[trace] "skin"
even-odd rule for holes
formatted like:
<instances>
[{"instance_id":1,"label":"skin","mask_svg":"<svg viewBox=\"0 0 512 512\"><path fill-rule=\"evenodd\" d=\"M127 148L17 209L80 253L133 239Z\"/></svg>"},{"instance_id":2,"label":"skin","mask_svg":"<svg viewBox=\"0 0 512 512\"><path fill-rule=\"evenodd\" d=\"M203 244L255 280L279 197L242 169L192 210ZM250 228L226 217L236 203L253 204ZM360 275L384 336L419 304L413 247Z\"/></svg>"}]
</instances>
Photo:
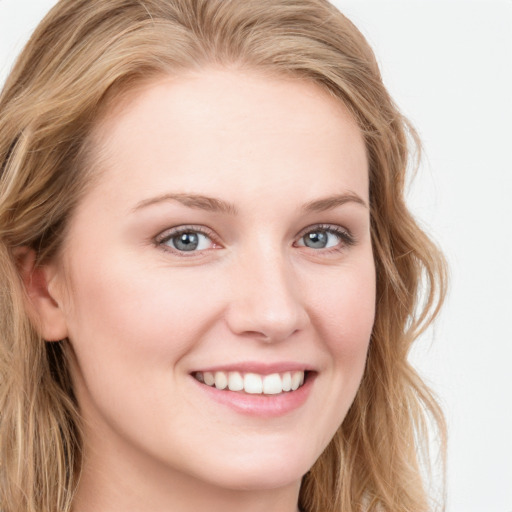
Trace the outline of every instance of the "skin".
<instances>
[{"instance_id":1,"label":"skin","mask_svg":"<svg viewBox=\"0 0 512 512\"><path fill-rule=\"evenodd\" d=\"M164 78L141 89L107 115L94 132L99 159L97 179L77 208L59 258L43 268L45 284L33 293L46 340L69 337L73 352L72 375L84 421L85 465L73 512L210 511L295 512L300 482L336 432L354 398L363 373L374 316L375 282L368 204L368 164L362 135L343 104L309 82L223 69L206 69L193 74ZM246 361L267 362L291 361L313 367L316 373L306 403L286 414L268 418L245 415L208 398L190 372ZM182 254L159 236L181 226L207 230L200 250ZM328 234L330 247L321 249L304 246L305 232L319 232L318 224L350 234L355 242L351 245L335 234ZM192 194L211 197L231 204L222 211L211 211L191 201L155 200L167 194ZM320 202L336 195L337 201Z\"/></svg>"}]
</instances>

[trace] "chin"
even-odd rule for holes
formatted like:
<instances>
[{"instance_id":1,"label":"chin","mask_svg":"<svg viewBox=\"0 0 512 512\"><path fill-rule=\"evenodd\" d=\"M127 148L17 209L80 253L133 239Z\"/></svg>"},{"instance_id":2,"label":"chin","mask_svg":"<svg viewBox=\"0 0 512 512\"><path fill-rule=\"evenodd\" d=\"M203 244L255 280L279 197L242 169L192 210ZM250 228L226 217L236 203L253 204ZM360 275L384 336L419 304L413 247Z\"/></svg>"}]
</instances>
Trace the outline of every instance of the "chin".
<instances>
[{"instance_id":1,"label":"chin","mask_svg":"<svg viewBox=\"0 0 512 512\"><path fill-rule=\"evenodd\" d=\"M269 490L287 487L295 485L300 481L309 468L302 471L294 471L290 468L283 468L277 469L265 467L259 467L257 468L247 468L229 476L224 474L225 478L217 479L212 483L219 487L236 491L256 491Z\"/></svg>"},{"instance_id":2,"label":"chin","mask_svg":"<svg viewBox=\"0 0 512 512\"><path fill-rule=\"evenodd\" d=\"M269 490L298 484L317 459L313 456L308 456L295 448L277 453L260 453L254 456L249 454L239 457L230 457L221 463L209 464L209 475L204 477L216 486L228 489L249 491L262 490ZM206 465L202 465L202 470L207 469Z\"/></svg>"}]
</instances>

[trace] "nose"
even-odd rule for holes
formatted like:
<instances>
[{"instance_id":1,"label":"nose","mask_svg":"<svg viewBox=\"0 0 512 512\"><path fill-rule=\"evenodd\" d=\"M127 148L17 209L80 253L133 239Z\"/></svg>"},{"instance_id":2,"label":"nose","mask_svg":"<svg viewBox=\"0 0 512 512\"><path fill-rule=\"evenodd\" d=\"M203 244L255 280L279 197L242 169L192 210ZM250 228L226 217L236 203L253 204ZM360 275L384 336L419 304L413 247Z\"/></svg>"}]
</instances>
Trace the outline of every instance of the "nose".
<instances>
[{"instance_id":1,"label":"nose","mask_svg":"<svg viewBox=\"0 0 512 512\"><path fill-rule=\"evenodd\" d=\"M309 316L302 298L300 287L291 265L283 255L269 253L243 259L239 263L235 272L230 276L232 293L226 316L229 327L235 334L260 340L269 343L285 340L294 334L304 329L308 325Z\"/></svg>"}]
</instances>

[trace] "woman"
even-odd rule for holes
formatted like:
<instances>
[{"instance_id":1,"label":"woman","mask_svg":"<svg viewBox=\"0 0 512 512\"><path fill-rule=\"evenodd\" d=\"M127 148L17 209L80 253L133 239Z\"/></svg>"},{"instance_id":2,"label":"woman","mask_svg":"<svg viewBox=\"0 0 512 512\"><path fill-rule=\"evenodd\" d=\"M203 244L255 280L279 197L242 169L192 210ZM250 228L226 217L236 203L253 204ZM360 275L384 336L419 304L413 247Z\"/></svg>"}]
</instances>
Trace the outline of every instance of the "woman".
<instances>
[{"instance_id":1,"label":"woman","mask_svg":"<svg viewBox=\"0 0 512 512\"><path fill-rule=\"evenodd\" d=\"M276 511L419 511L432 509L421 474L428 415L436 421L442 438L444 427L437 403L406 360L411 343L436 315L444 293L444 266L440 254L411 217L402 198L410 129L384 89L372 51L358 30L325 0L243 0L62 0L37 29L7 81L0 102L2 316L1 321L1 509L5 511L225 510ZM428 293L422 298L422 276Z\"/></svg>"}]
</instances>

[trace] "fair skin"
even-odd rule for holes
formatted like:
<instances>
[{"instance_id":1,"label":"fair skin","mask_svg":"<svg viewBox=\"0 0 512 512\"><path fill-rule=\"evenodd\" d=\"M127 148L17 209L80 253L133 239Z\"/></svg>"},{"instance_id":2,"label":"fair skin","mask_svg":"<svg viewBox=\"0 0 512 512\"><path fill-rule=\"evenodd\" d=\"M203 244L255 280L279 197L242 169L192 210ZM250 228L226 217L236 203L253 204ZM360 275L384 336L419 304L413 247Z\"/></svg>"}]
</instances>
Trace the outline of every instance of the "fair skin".
<instances>
[{"instance_id":1,"label":"fair skin","mask_svg":"<svg viewBox=\"0 0 512 512\"><path fill-rule=\"evenodd\" d=\"M35 301L46 340L69 338L73 352L72 376L84 423L84 468L73 512L170 512L209 511L296 512L301 479L331 440L355 396L363 371L374 316L375 274L370 235L367 158L361 132L343 105L316 86L300 80L264 77L257 73L212 68L178 77L163 78L139 90L104 118L93 134L98 146L98 178L78 205L60 255L43 269L48 296ZM256 393L218 389L203 382L211 372L219 388L230 372L283 384L288 374L306 377L299 389Z\"/></svg>"}]
</instances>

